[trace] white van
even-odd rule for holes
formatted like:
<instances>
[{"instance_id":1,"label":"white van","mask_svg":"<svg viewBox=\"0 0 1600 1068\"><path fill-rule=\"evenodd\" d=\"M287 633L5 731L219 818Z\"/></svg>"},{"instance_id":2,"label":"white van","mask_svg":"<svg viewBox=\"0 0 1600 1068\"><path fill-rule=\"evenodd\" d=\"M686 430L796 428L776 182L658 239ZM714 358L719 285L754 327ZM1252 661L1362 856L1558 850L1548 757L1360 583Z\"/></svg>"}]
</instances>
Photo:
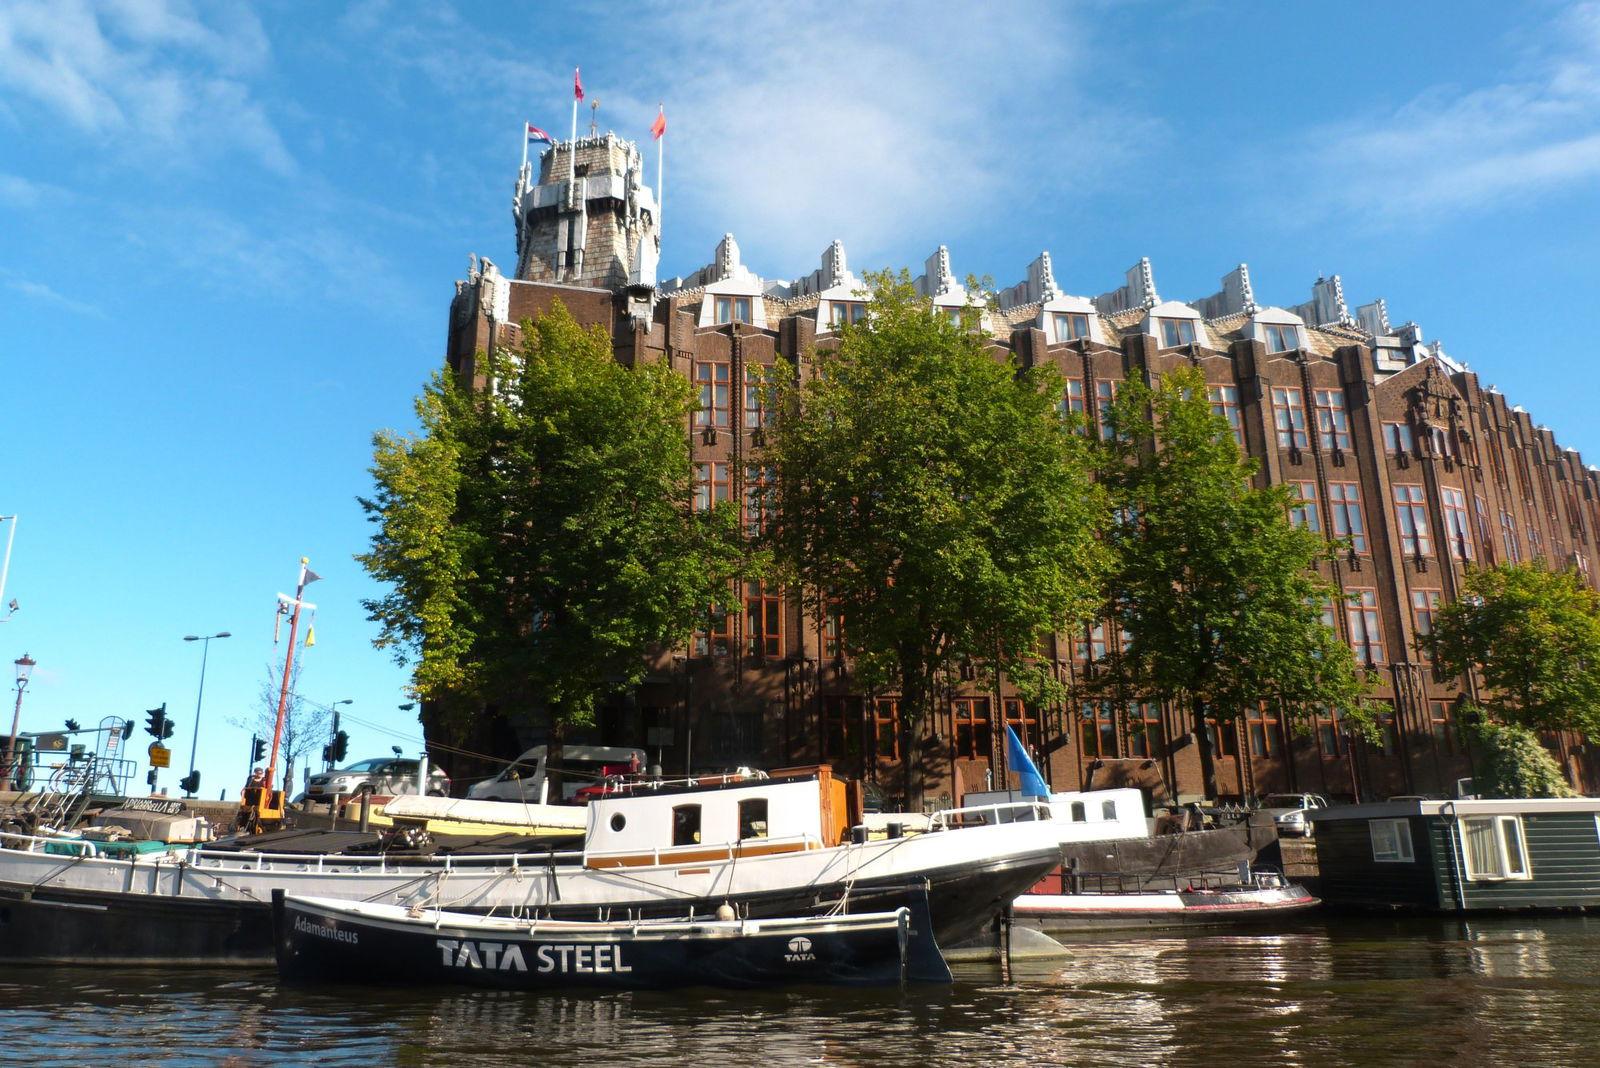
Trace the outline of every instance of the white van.
<instances>
[{"instance_id":1,"label":"white van","mask_svg":"<svg viewBox=\"0 0 1600 1068\"><path fill-rule=\"evenodd\" d=\"M547 803L557 800L547 797L547 746L541 745L529 749L494 777L472 785L466 794L471 799L508 801L530 803ZM570 801L579 789L599 783L606 767L626 767L635 762L641 771L644 767L645 755L642 750L626 747L567 745L562 747L560 765L562 801Z\"/></svg>"}]
</instances>

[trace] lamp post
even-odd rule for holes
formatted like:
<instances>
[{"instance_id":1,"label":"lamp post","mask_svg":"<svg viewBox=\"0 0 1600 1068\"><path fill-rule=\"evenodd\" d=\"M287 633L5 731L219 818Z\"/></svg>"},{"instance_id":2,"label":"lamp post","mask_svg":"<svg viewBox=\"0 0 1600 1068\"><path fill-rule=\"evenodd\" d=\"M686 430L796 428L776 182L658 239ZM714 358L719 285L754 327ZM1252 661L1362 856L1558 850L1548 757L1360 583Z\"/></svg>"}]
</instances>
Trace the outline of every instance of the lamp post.
<instances>
[{"instance_id":1,"label":"lamp post","mask_svg":"<svg viewBox=\"0 0 1600 1068\"><path fill-rule=\"evenodd\" d=\"M23 693L36 662L25 652L22 657L15 661L16 695L13 721L6 749L4 767L5 773L0 782L11 784L15 777L14 760L20 723L20 711L22 703Z\"/></svg>"},{"instance_id":2,"label":"lamp post","mask_svg":"<svg viewBox=\"0 0 1600 1068\"><path fill-rule=\"evenodd\" d=\"M191 744L191 755L188 782L193 786L197 785L194 781L195 764L197 751L197 742L210 640L231 637L231 633L225 631L207 636L187 635L183 640L187 642L199 641L203 643L202 667ZM198 791L192 788L186 791L186 797L193 797Z\"/></svg>"}]
</instances>

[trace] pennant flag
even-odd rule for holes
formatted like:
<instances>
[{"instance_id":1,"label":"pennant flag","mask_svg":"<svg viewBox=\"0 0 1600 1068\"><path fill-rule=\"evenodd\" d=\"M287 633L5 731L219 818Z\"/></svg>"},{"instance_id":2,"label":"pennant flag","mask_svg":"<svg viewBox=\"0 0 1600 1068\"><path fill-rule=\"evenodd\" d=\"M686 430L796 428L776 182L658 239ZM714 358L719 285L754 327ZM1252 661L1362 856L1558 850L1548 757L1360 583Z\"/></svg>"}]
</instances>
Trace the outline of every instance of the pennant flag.
<instances>
[{"instance_id":1,"label":"pennant flag","mask_svg":"<svg viewBox=\"0 0 1600 1068\"><path fill-rule=\"evenodd\" d=\"M304 584L308 585L321 579L322 577L307 567L305 570Z\"/></svg>"},{"instance_id":2,"label":"pennant flag","mask_svg":"<svg viewBox=\"0 0 1600 1068\"><path fill-rule=\"evenodd\" d=\"M651 132L654 139L659 140L664 134L666 130L666 122L664 114L664 108L658 107L658 115L651 127Z\"/></svg>"},{"instance_id":3,"label":"pennant flag","mask_svg":"<svg viewBox=\"0 0 1600 1068\"><path fill-rule=\"evenodd\" d=\"M1027 797L1048 797L1049 791L1041 775L1026 751L1014 729L1008 724L1006 728L1007 734L1007 761L1011 770L1019 775L1020 793Z\"/></svg>"},{"instance_id":4,"label":"pennant flag","mask_svg":"<svg viewBox=\"0 0 1600 1068\"><path fill-rule=\"evenodd\" d=\"M542 129L530 123L526 125L526 140L529 142L542 142L553 145L555 144L553 137Z\"/></svg>"},{"instance_id":5,"label":"pennant flag","mask_svg":"<svg viewBox=\"0 0 1600 1068\"><path fill-rule=\"evenodd\" d=\"M581 81L579 68L575 67L574 76L574 97L576 101L582 101L584 98L584 91Z\"/></svg>"},{"instance_id":6,"label":"pennant flag","mask_svg":"<svg viewBox=\"0 0 1600 1068\"><path fill-rule=\"evenodd\" d=\"M314 625L308 627L307 636L304 644L306 648L314 647L316 643Z\"/></svg>"}]
</instances>

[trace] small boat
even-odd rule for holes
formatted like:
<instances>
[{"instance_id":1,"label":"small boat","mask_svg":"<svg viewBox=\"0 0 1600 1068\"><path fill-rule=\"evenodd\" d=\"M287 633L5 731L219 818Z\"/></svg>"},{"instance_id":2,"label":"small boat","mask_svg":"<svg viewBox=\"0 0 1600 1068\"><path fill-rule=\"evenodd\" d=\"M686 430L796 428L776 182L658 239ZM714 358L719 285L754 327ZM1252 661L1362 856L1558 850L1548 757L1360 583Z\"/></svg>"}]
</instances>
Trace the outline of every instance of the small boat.
<instances>
[{"instance_id":1,"label":"small boat","mask_svg":"<svg viewBox=\"0 0 1600 1068\"><path fill-rule=\"evenodd\" d=\"M803 983L863 985L953 980L934 939L925 890L909 891L909 905L885 912L764 919L693 918L674 920L574 921L487 916L403 906L273 893L272 910L278 972L282 981L467 985L531 991L591 988L742 987Z\"/></svg>"},{"instance_id":2,"label":"small boat","mask_svg":"<svg viewBox=\"0 0 1600 1068\"><path fill-rule=\"evenodd\" d=\"M1143 930L1266 923L1316 907L1321 902L1302 887L1268 871L1224 876L1197 876L1187 882L1158 887L1136 877L1133 888L1114 876L1110 881L1055 873L1045 883L1056 881L1059 886L1041 885L1015 899L1012 908L1013 922L1051 934Z\"/></svg>"}]
</instances>

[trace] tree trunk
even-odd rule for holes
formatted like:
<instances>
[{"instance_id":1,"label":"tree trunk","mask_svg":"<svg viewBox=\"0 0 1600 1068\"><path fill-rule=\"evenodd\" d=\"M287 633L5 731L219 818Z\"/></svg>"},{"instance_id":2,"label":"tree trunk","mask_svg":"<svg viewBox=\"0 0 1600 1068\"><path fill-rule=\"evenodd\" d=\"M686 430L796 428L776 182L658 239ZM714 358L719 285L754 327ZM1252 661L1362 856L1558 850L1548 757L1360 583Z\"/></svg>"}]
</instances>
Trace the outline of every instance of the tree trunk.
<instances>
[{"instance_id":1,"label":"tree trunk","mask_svg":"<svg viewBox=\"0 0 1600 1068\"><path fill-rule=\"evenodd\" d=\"M920 666L902 667L901 678L900 723L902 740L901 758L904 775L904 801L906 812L916 812L922 810L920 760L919 747L915 744L919 737L918 727L927 711L928 693ZM909 661L901 659L903 665Z\"/></svg>"},{"instance_id":2,"label":"tree trunk","mask_svg":"<svg viewBox=\"0 0 1600 1068\"><path fill-rule=\"evenodd\" d=\"M1193 727L1200 747L1201 767L1206 801L1214 801L1218 795L1214 754L1210 735L1206 721L1206 705L1202 698L1195 695L1192 699Z\"/></svg>"}]
</instances>

